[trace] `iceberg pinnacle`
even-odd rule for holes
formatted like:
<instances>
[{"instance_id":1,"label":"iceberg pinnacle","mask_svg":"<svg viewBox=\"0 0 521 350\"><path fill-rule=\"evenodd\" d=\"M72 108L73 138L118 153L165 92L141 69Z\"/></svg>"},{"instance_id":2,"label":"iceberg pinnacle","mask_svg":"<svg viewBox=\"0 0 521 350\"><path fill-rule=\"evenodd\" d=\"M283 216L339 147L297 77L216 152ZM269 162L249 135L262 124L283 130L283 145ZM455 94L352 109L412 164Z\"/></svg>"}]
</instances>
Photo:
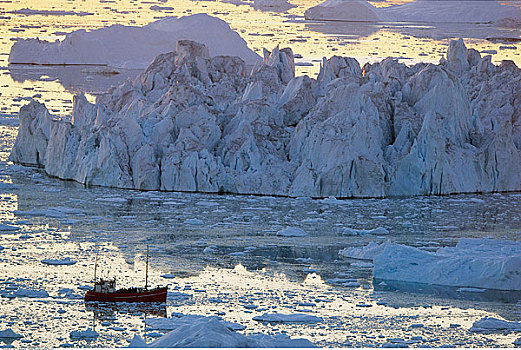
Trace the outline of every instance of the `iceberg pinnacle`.
<instances>
[{"instance_id":1,"label":"iceberg pinnacle","mask_svg":"<svg viewBox=\"0 0 521 350\"><path fill-rule=\"evenodd\" d=\"M452 42L446 59L438 65L420 63L413 66L407 66L391 59L361 67L355 59L335 56L324 60L317 79L304 76L296 77L292 51L287 48L264 52L264 57L249 72L246 63L240 57L210 56L205 45L182 39L174 52L159 55L141 75L98 97L94 105L80 95L76 97L71 119L56 120L42 104L34 101L20 110L20 129L9 160L17 163L42 167L50 175L87 184L147 190L186 191L321 197L381 197L399 195L433 195L469 192L521 191L521 114L516 107L521 90L520 70L508 60L497 66L474 50L468 50L462 40Z\"/></svg>"}]
</instances>

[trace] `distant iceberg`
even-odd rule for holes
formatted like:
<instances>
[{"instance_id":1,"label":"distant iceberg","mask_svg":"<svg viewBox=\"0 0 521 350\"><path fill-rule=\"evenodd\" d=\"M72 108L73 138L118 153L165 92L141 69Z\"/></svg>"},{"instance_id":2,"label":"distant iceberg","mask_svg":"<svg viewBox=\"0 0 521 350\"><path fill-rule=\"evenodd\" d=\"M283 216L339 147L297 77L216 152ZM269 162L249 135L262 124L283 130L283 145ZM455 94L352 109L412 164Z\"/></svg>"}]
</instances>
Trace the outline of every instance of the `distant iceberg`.
<instances>
[{"instance_id":1,"label":"distant iceberg","mask_svg":"<svg viewBox=\"0 0 521 350\"><path fill-rule=\"evenodd\" d=\"M521 25L521 8L492 0L472 0L468 1L446 0L417 0L401 5L395 5L387 7L375 7L365 0L327 0L322 3L310 8L305 11L305 18L311 20L333 20L369 22L385 21L390 22L413 22L436 23L493 23L505 26L517 27Z\"/></svg>"},{"instance_id":2,"label":"distant iceberg","mask_svg":"<svg viewBox=\"0 0 521 350\"><path fill-rule=\"evenodd\" d=\"M264 52L264 59L250 70L240 57L211 56L206 46L187 40L178 42L176 52L159 55L140 76L97 98L96 104L90 104L83 95L75 96L72 119L57 120L44 105L34 101L21 108L19 132L9 160L17 163L41 167L50 175L86 184L145 190L179 191L346 198L512 191L521 191L521 117L518 98L521 91L520 69L511 61L505 61L498 66L491 63L491 58L465 46L462 40L451 42L447 56L439 65L420 63L410 67L391 59L361 67L355 59L335 56L323 61L317 80L303 75L296 78L292 51L288 48Z\"/></svg>"},{"instance_id":3,"label":"distant iceberg","mask_svg":"<svg viewBox=\"0 0 521 350\"><path fill-rule=\"evenodd\" d=\"M38 39L23 39L18 41L12 46L9 58L9 63L23 64L72 65L106 65L114 67L134 69L142 69L147 67L158 54L174 51L177 40L184 39L194 40L205 44L209 48L210 56L227 55L240 56L248 64L253 65L261 57L250 49L237 32L233 31L227 23L221 19L204 14L196 14L179 18L173 17L164 18L142 27L132 26L115 25L90 31L78 30L68 34L62 41L50 42Z\"/></svg>"}]
</instances>

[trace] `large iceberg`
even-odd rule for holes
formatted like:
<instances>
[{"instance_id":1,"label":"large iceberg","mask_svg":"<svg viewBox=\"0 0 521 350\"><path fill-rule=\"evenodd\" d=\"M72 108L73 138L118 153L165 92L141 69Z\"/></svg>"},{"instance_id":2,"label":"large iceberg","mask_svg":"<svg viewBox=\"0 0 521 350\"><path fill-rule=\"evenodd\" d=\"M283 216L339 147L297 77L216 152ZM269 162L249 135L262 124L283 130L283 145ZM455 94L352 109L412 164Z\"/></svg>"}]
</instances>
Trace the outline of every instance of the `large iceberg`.
<instances>
[{"instance_id":1,"label":"large iceberg","mask_svg":"<svg viewBox=\"0 0 521 350\"><path fill-rule=\"evenodd\" d=\"M179 18L175 17L167 17L156 21L142 27L132 26L115 25L90 31L78 30L68 34L62 41L51 42L32 38L19 40L12 46L9 58L9 63L23 64L80 65L105 65L116 67L134 69L145 69L157 55L172 51L179 39L187 39L204 43L208 48L211 56L226 55L240 56L248 64L253 65L261 57L250 49L237 32L233 31L226 22L218 18L205 14L197 14Z\"/></svg>"},{"instance_id":2,"label":"large iceberg","mask_svg":"<svg viewBox=\"0 0 521 350\"><path fill-rule=\"evenodd\" d=\"M471 0L467 1L443 0L418 0L399 5L376 8L365 0L327 0L305 11L305 19L316 20L334 20L353 21L374 22L378 21L401 22L469 23L494 23L503 26L511 26L516 27L521 25L521 8L492 0Z\"/></svg>"},{"instance_id":3,"label":"large iceberg","mask_svg":"<svg viewBox=\"0 0 521 350\"><path fill-rule=\"evenodd\" d=\"M521 110L519 106L521 93L520 69L511 61L504 61L498 66L492 64L490 55L483 57L475 50L466 48L462 40L451 42L447 56L439 65L420 63L410 67L391 59L361 67L355 59L335 56L324 60L317 80L306 76L295 77L293 55L290 49L265 50L263 59L248 73L246 63L238 57L222 56L211 57L206 46L190 41L179 41L175 52L159 55L140 76L97 98L96 104L90 104L83 95L76 95L71 119L57 120L44 105L34 101L21 108L19 132L9 160L17 163L41 167L51 176L87 184L146 190L185 191L320 197L380 197L402 195L437 195L457 193L511 191L521 190Z\"/></svg>"},{"instance_id":4,"label":"large iceberg","mask_svg":"<svg viewBox=\"0 0 521 350\"><path fill-rule=\"evenodd\" d=\"M466 287L517 291L521 291L521 242L506 241L491 239L474 239L466 238L460 240L455 247L443 247L434 252L430 252L409 246L394 244L385 246L382 252L374 257L374 278L378 280L386 280L460 287Z\"/></svg>"}]
</instances>

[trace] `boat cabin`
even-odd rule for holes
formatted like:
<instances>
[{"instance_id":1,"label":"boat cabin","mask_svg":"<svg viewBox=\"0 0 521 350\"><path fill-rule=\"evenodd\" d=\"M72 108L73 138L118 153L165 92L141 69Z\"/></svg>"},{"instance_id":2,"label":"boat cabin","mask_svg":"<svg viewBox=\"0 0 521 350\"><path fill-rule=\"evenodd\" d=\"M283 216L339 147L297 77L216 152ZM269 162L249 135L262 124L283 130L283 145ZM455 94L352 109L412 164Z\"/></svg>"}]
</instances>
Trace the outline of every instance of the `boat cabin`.
<instances>
[{"instance_id":1,"label":"boat cabin","mask_svg":"<svg viewBox=\"0 0 521 350\"><path fill-rule=\"evenodd\" d=\"M112 293L116 292L116 281L115 279L109 280L100 279L100 280L95 282L94 288L94 292L99 293Z\"/></svg>"}]
</instances>

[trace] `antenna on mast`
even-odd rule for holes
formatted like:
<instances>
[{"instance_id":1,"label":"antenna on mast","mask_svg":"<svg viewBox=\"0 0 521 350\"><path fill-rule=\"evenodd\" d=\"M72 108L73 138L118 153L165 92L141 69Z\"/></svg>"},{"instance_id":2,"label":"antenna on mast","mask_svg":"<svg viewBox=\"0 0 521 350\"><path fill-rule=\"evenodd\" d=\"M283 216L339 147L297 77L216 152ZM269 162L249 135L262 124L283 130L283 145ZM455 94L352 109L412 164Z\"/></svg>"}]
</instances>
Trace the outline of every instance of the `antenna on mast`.
<instances>
[{"instance_id":1,"label":"antenna on mast","mask_svg":"<svg viewBox=\"0 0 521 350\"><path fill-rule=\"evenodd\" d=\"M147 290L148 286L148 270L149 254L149 245L147 245L146 263L146 268L145 285L145 290Z\"/></svg>"}]
</instances>

